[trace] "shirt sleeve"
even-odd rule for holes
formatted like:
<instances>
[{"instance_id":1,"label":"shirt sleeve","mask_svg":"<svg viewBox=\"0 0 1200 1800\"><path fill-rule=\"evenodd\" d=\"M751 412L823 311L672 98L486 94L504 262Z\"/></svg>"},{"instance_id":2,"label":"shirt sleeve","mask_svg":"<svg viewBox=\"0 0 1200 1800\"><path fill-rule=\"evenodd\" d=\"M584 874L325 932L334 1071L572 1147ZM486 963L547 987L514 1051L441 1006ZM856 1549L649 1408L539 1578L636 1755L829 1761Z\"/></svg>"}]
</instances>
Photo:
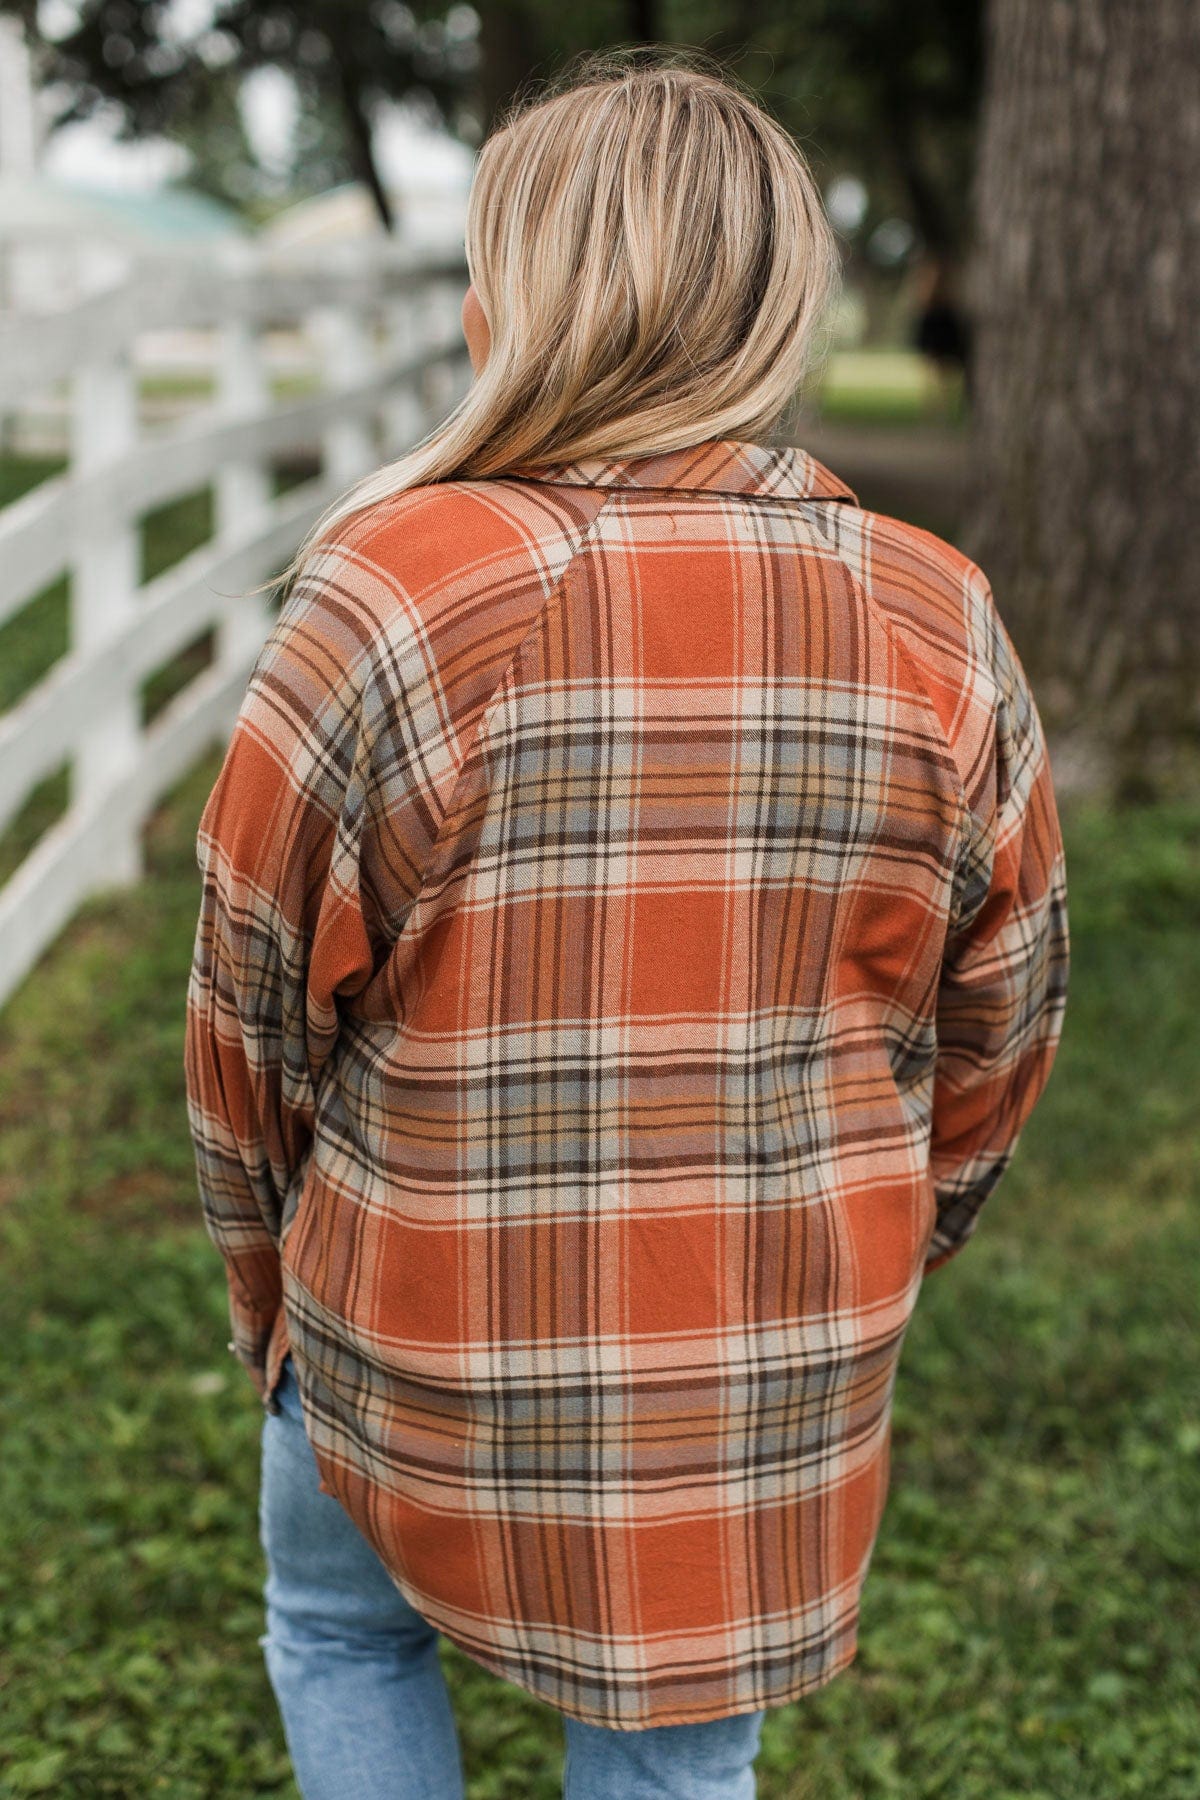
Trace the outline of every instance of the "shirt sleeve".
<instances>
[{"instance_id":1,"label":"shirt sleeve","mask_svg":"<svg viewBox=\"0 0 1200 1800\"><path fill-rule=\"evenodd\" d=\"M234 1350L262 1396L267 1345L281 1300L280 1240L297 1198L313 1136L315 1095L321 1071L337 1034L339 998L358 992L372 974L383 928L364 876L364 821L373 810L371 751L372 644L370 626L335 583L300 575L255 668L220 772L201 819L197 843L203 889L187 997L185 1065L188 1112L205 1226L225 1261Z\"/></svg>"},{"instance_id":2,"label":"shirt sleeve","mask_svg":"<svg viewBox=\"0 0 1200 1800\"><path fill-rule=\"evenodd\" d=\"M969 825L956 881L958 900L946 942L936 1007L937 1039L931 1133L931 1165L938 1211L924 1270L937 1269L961 1251L977 1226L979 1211L1011 1162L1021 1132L1046 1084L1060 1039L1066 999L1069 957L1065 858L1042 725L1018 654L988 595L987 602L998 691L994 731L971 797Z\"/></svg>"}]
</instances>

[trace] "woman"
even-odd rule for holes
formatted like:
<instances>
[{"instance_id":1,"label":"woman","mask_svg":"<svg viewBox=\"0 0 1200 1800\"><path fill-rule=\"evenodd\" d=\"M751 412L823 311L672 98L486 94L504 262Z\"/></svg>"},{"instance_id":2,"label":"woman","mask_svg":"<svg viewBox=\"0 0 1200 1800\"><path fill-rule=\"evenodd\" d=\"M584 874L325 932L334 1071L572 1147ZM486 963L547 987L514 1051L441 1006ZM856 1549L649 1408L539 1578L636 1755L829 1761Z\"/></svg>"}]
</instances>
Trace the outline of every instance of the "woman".
<instances>
[{"instance_id":1,"label":"woman","mask_svg":"<svg viewBox=\"0 0 1200 1800\"><path fill-rule=\"evenodd\" d=\"M199 833L204 894L189 1001L188 1093L207 1226L227 1262L234 1349L264 1400L265 1658L307 1800L452 1800L463 1787L438 1635L564 1715L567 1800L748 1796L764 1711L824 1685L855 1658L859 1597L887 1493L891 1396L902 1339L923 1277L962 1250L1048 1077L1060 1030L1067 970L1064 861L1041 723L980 569L930 534L861 510L846 485L802 451L767 442L805 367L835 276L832 238L798 149L747 94L691 64L616 60L517 110L483 147L470 200L465 328L477 374L469 395L421 447L352 489L314 533L252 683Z\"/></svg>"}]
</instances>

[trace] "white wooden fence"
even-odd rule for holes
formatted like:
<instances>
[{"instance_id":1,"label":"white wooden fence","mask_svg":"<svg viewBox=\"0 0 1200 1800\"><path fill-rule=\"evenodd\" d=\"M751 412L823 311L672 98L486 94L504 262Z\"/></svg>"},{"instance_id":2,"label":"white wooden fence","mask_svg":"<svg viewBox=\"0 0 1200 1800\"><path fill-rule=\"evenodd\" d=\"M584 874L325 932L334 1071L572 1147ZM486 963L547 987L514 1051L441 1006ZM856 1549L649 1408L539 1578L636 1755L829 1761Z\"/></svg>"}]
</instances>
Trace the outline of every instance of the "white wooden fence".
<instances>
[{"instance_id":1,"label":"white wooden fence","mask_svg":"<svg viewBox=\"0 0 1200 1800\"><path fill-rule=\"evenodd\" d=\"M0 417L9 419L56 392L67 408L69 465L0 512L0 626L66 571L69 577L69 648L64 656L0 718L0 835L38 784L65 765L69 768L69 805L0 889L0 1005L87 896L138 878L142 824L156 802L231 726L271 616L268 596L246 593L285 565L308 525L353 479L417 441L457 399L470 378L458 315L467 275L458 259L419 263L377 250L350 266L279 271L246 257L217 268L156 266L66 312L0 322ZM166 427L139 427L139 394L148 335L186 328L211 349L212 397ZM151 509L207 486L214 491L214 533L209 541L156 578L139 586L140 520ZM212 630L214 657L145 728L140 697L145 679ZM320 376L319 391L291 402L274 398L265 344L307 345ZM271 470L282 458L314 450L320 472L275 498Z\"/></svg>"}]
</instances>

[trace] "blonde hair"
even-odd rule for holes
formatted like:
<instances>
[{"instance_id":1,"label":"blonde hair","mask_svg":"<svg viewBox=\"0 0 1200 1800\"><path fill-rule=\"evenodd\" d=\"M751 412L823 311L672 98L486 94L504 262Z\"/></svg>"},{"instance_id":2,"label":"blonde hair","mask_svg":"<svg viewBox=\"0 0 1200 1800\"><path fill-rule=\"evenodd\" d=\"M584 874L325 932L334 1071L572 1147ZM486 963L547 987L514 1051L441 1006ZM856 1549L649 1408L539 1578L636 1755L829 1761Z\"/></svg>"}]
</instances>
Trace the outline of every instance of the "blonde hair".
<instances>
[{"instance_id":1,"label":"blonde hair","mask_svg":"<svg viewBox=\"0 0 1200 1800\"><path fill-rule=\"evenodd\" d=\"M464 398L422 442L351 486L317 521L288 573L294 572L311 546L359 511L419 485L457 478L479 478L591 457L620 458L692 446L714 438L759 438L779 422L813 355L815 332L836 286L839 255L814 181L799 147L753 95L691 55L653 51L590 56L549 90L517 101L480 149L468 204L465 259L491 333L487 359Z\"/></svg>"}]
</instances>

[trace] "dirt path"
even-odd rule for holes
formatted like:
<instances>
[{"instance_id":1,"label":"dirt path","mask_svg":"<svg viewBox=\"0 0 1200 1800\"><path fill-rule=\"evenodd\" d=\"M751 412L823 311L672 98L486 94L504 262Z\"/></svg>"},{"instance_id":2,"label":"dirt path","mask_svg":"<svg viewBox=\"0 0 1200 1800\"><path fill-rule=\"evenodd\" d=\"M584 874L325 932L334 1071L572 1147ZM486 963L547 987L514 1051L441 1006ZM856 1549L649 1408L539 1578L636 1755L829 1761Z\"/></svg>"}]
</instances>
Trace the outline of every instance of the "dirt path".
<instances>
[{"instance_id":1,"label":"dirt path","mask_svg":"<svg viewBox=\"0 0 1200 1800\"><path fill-rule=\"evenodd\" d=\"M879 426L801 420L791 433L795 441L853 486L863 506L915 522L944 536L953 536L962 509L967 471L968 438L962 431L940 426Z\"/></svg>"}]
</instances>

